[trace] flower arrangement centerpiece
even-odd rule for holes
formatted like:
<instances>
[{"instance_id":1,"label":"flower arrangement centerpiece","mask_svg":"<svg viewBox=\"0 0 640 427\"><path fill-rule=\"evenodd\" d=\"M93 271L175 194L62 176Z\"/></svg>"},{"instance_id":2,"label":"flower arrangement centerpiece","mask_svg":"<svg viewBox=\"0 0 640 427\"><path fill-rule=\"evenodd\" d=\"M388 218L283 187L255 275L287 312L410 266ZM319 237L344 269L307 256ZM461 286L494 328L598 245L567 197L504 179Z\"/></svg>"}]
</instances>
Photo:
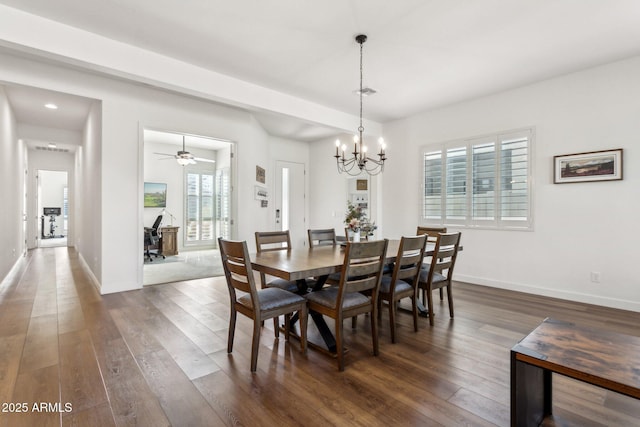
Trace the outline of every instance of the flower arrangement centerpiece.
<instances>
[{"instance_id":1,"label":"flower arrangement centerpiece","mask_svg":"<svg viewBox=\"0 0 640 427\"><path fill-rule=\"evenodd\" d=\"M347 210L344 222L348 229L354 233L359 235L363 233L368 236L373 234L373 232L377 227L374 222L370 222L362 208L362 207L354 205L351 201L347 201Z\"/></svg>"}]
</instances>

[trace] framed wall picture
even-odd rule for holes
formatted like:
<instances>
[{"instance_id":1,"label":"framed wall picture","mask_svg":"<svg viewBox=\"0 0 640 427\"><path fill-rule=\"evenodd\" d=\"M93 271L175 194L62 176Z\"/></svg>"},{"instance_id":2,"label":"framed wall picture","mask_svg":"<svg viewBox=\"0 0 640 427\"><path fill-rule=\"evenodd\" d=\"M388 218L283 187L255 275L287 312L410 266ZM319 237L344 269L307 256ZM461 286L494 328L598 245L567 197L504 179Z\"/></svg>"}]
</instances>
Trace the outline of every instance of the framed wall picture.
<instances>
[{"instance_id":1,"label":"framed wall picture","mask_svg":"<svg viewBox=\"0 0 640 427\"><path fill-rule=\"evenodd\" d=\"M259 186L255 186L254 189L254 196L255 200L260 200L264 201L268 200L268 192L266 187Z\"/></svg>"},{"instance_id":2,"label":"framed wall picture","mask_svg":"<svg viewBox=\"0 0 640 427\"><path fill-rule=\"evenodd\" d=\"M263 184L266 182L266 174L265 169L257 165L256 166L256 181Z\"/></svg>"},{"instance_id":3,"label":"framed wall picture","mask_svg":"<svg viewBox=\"0 0 640 427\"><path fill-rule=\"evenodd\" d=\"M359 191L367 190L368 186L368 181L365 179L360 179L356 180L356 189Z\"/></svg>"},{"instance_id":4,"label":"framed wall picture","mask_svg":"<svg viewBox=\"0 0 640 427\"><path fill-rule=\"evenodd\" d=\"M565 183L590 182L596 181L623 180L623 149L609 150L580 153L554 156L554 183L558 184Z\"/></svg>"}]
</instances>

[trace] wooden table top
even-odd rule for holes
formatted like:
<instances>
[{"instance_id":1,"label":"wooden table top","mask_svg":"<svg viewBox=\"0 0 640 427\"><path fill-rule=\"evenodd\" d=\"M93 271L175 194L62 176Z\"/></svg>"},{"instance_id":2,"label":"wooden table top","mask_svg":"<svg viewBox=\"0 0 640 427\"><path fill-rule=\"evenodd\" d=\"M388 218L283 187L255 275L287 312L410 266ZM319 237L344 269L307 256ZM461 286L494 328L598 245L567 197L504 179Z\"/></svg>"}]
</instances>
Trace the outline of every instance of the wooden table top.
<instances>
[{"instance_id":1,"label":"wooden table top","mask_svg":"<svg viewBox=\"0 0 640 427\"><path fill-rule=\"evenodd\" d=\"M548 319L547 319L511 349L517 359L536 366L640 399L640 337L626 335L578 326L571 323Z\"/></svg>"},{"instance_id":2,"label":"wooden table top","mask_svg":"<svg viewBox=\"0 0 640 427\"><path fill-rule=\"evenodd\" d=\"M327 245L301 249L293 249L289 251L270 251L250 254L252 262L252 268L257 271L288 280L296 280L325 275L340 271L344 261L345 247L338 245ZM397 254L400 240L389 240L386 257L386 262L393 262Z\"/></svg>"}]
</instances>

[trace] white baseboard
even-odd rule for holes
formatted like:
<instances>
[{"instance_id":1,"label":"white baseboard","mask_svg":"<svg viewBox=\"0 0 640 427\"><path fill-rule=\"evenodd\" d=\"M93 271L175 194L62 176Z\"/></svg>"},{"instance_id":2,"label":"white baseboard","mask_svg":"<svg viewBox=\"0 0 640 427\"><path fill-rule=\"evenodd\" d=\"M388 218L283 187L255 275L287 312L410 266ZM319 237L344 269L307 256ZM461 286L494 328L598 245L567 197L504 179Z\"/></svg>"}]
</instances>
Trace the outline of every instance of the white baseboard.
<instances>
[{"instance_id":1,"label":"white baseboard","mask_svg":"<svg viewBox=\"0 0 640 427\"><path fill-rule=\"evenodd\" d=\"M21 270L23 266L26 261L27 257L22 255L18 257L18 258L6 275L0 282L0 288L4 288L7 285L16 280L17 276L23 273Z\"/></svg>"},{"instance_id":2,"label":"white baseboard","mask_svg":"<svg viewBox=\"0 0 640 427\"><path fill-rule=\"evenodd\" d=\"M100 293L101 289L101 285L97 278L96 278L94 274L83 257L82 254L78 253L78 258L83 269L89 278L89 279L92 284L98 291Z\"/></svg>"},{"instance_id":3,"label":"white baseboard","mask_svg":"<svg viewBox=\"0 0 640 427\"><path fill-rule=\"evenodd\" d=\"M455 274L454 280L474 284L490 287L521 292L572 301L630 311L640 312L640 302L631 301L618 299L600 295L594 295L575 292L571 292L554 289L522 284L517 284L472 276Z\"/></svg>"}]
</instances>

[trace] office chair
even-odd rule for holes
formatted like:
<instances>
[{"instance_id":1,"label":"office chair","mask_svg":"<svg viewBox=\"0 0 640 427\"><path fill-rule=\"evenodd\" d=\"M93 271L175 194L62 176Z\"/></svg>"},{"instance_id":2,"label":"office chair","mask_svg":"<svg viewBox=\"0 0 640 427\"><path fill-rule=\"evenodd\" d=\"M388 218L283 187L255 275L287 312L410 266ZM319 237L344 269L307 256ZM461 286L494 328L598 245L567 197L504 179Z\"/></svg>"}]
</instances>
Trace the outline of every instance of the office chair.
<instances>
[{"instance_id":1,"label":"office chair","mask_svg":"<svg viewBox=\"0 0 640 427\"><path fill-rule=\"evenodd\" d=\"M150 262L153 261L151 254L155 255L156 259L160 255L163 259L166 258L162 253L161 249L159 245L160 241L160 237L158 231L162 221L163 217L162 215L158 215L158 216L154 222L152 227L144 227L144 238L145 256ZM156 249L150 249L151 246L156 246ZM156 252L151 253L152 250Z\"/></svg>"}]
</instances>

